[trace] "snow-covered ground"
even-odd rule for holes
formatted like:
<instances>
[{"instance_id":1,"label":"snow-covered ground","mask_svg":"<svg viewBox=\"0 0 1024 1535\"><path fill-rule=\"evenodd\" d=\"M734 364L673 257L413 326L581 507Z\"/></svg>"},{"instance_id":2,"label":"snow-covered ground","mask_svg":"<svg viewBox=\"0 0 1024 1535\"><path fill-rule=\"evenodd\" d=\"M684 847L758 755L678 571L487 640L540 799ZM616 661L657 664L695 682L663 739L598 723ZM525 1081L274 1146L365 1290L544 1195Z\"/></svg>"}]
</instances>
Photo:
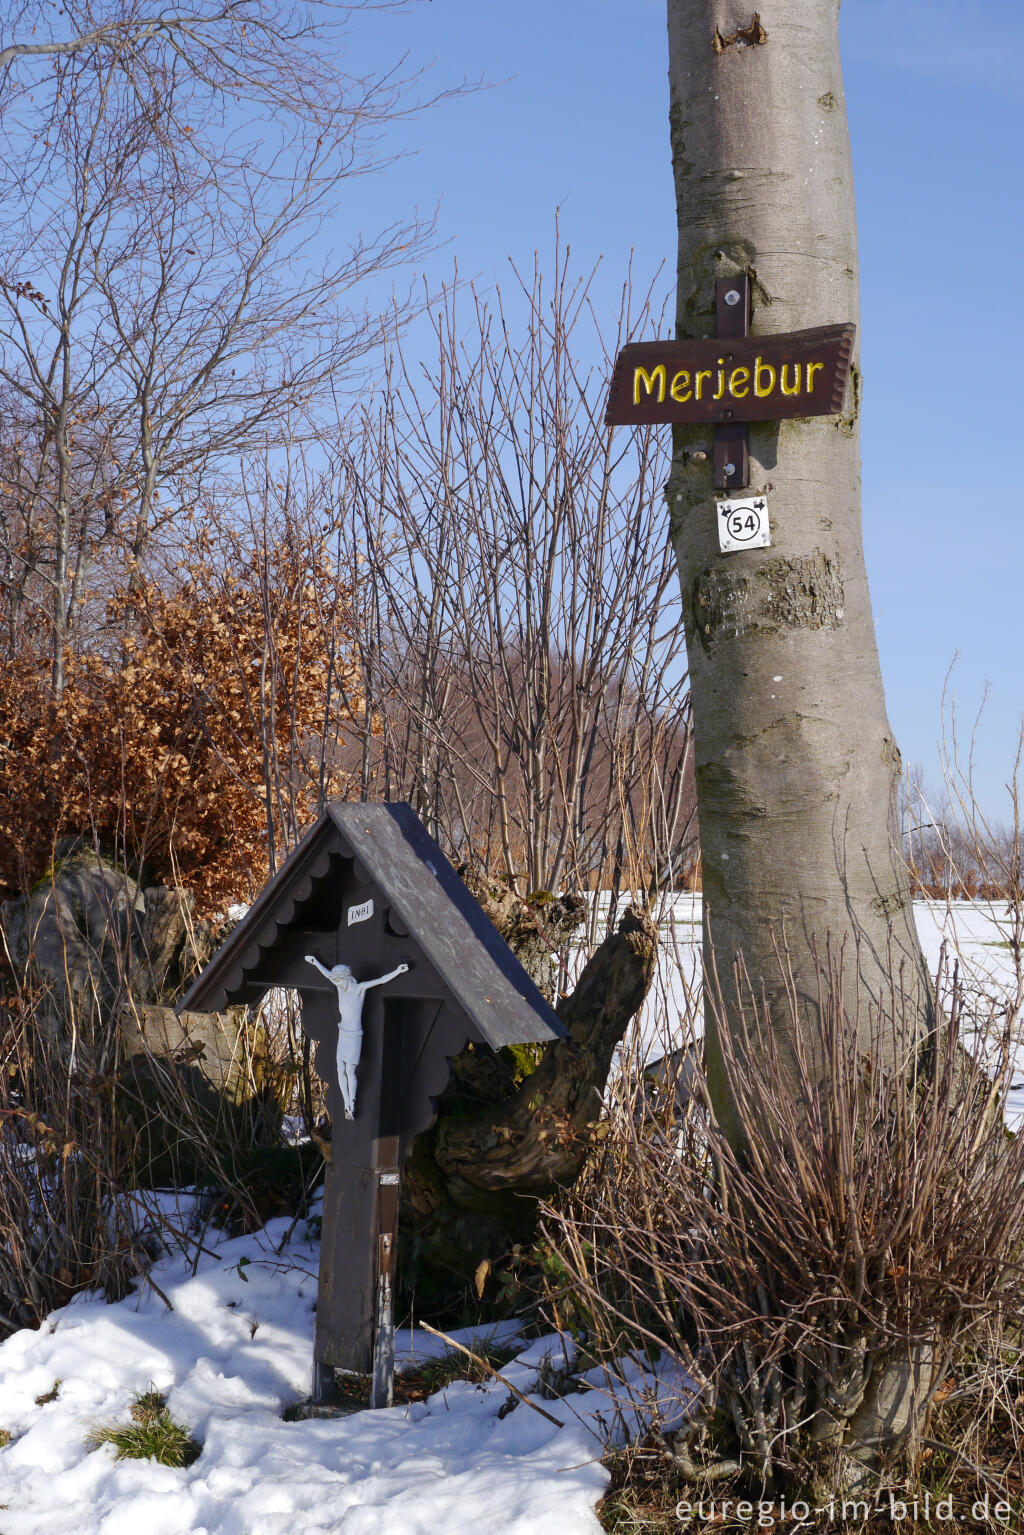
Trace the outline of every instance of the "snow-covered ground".
<instances>
[{"instance_id":1,"label":"snow-covered ground","mask_svg":"<svg viewBox=\"0 0 1024 1535\"><path fill-rule=\"evenodd\" d=\"M133 1295L116 1304L81 1296L36 1331L19 1331L0 1346L0 1438L11 1437L0 1453L0 1530L6 1535L430 1535L440 1531L486 1535L595 1535L600 1528L594 1510L608 1479L599 1461L604 1443L616 1435L616 1408L597 1374L586 1378L592 1390L554 1401L531 1396L561 1427L523 1404L499 1417L510 1396L505 1385L456 1383L422 1403L331 1419L284 1422L283 1411L309 1395L318 1246L308 1229L277 1220L257 1235L221 1240L206 1237L195 1269L186 1251L168 1251ZM1012 958L1000 912L981 905L921 905L915 911L929 963L936 966L944 937L980 995L1000 995L1012 978ZM646 1055L654 1054L665 1035L659 1016L677 1030L697 981L701 925L700 897L676 897L662 922L662 955L655 997L644 1023ZM202 1445L200 1457L186 1470L116 1458L113 1446L92 1446L95 1429L127 1423L134 1397L152 1389L165 1394L169 1410ZM560 1339L531 1342L501 1373L530 1396L545 1352L559 1362ZM444 1347L426 1333L403 1334L399 1358L423 1360ZM1012 1107L1024 1120L1024 1081ZM634 1369L635 1396L649 1382Z\"/></svg>"},{"instance_id":2,"label":"snow-covered ground","mask_svg":"<svg viewBox=\"0 0 1024 1535\"><path fill-rule=\"evenodd\" d=\"M602 1389L553 1401L535 1398L560 1428L523 1403L499 1418L510 1392L496 1381L481 1387L458 1381L424 1402L344 1417L285 1422L281 1413L309 1394L318 1248L304 1228L276 1253L290 1223L281 1219L259 1234L223 1241L201 1256L195 1275L184 1253L165 1257L151 1272L173 1312L150 1283L116 1305L83 1296L51 1316L40 1331L20 1331L0 1346L0 1427L13 1437L0 1454L0 1527L5 1535L187 1535L435 1535L441 1531L515 1535L593 1535L600 1528L593 1510L608 1480L600 1459L605 1430L596 1414L611 1422L615 1411ZM147 1460L116 1460L113 1446L90 1446L96 1428L128 1422L134 1395L154 1389L166 1395L168 1408L202 1446L201 1456L187 1469L172 1469ZM563 1355L560 1339L532 1341L501 1373L528 1395L545 1354ZM433 1336L419 1332L400 1336L399 1360L430 1358L444 1348Z\"/></svg>"}]
</instances>

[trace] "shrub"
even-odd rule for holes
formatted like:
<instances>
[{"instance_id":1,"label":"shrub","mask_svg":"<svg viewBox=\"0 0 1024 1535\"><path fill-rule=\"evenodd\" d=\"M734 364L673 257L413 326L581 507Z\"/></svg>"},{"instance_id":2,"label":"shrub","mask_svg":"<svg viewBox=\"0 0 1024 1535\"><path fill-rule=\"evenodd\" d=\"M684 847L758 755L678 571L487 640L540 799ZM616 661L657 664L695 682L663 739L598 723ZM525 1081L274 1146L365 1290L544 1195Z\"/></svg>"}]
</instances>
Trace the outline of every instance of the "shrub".
<instances>
[{"instance_id":1,"label":"shrub","mask_svg":"<svg viewBox=\"0 0 1024 1535\"><path fill-rule=\"evenodd\" d=\"M0 1059L0 1336L22 1327L37 1327L48 1314L83 1289L97 1289L113 1299L123 1296L148 1259L137 1208L124 1198L130 1145L117 1121L110 1082L94 1075L70 1075L57 1047L34 1030L32 1007L24 1000L1 1012Z\"/></svg>"},{"instance_id":2,"label":"shrub","mask_svg":"<svg viewBox=\"0 0 1024 1535\"><path fill-rule=\"evenodd\" d=\"M153 880L192 886L201 912L223 911L230 902L249 898L265 881L277 838L286 841L315 814L322 791L320 746L331 687L347 674L343 651L348 596L325 549L314 536L285 535L265 546L230 546L215 551L198 535L180 568L163 582L137 577L110 596L102 633L66 657L64 690L53 697L45 648L28 643L0 675L0 892L23 889L43 875L61 835L82 833L132 867L144 864Z\"/></svg>"},{"instance_id":3,"label":"shrub","mask_svg":"<svg viewBox=\"0 0 1024 1535\"><path fill-rule=\"evenodd\" d=\"M740 1126L738 1150L717 1125L699 1076L681 1111L673 1082L656 1098L635 1082L622 1084L601 1161L565 1207L548 1213L547 1231L569 1275L562 1293L608 1354L654 1346L668 1352L690 1384L675 1399L647 1405L646 1423L676 1425L664 1443L683 1480L746 1474L757 1484L823 1488L853 1484L879 1469L878 1437L890 1450L920 1446L927 1408L953 1365L991 1333L1001 1338L1024 1304L1024 1138L1007 1133L1000 1104L1010 1078L1004 1068L989 1076L974 1047L967 1050L960 987L933 1039L892 1066L900 1020L898 1000L888 1023L876 1020L871 1047L862 1053L842 1007L836 963L823 965L821 1025L815 1038L797 1042L795 1070L781 1058L771 1020L752 1004L738 1044L721 1029L725 1067ZM878 1435L886 1396L889 1422ZM1004 1037L1014 1021L1002 1015Z\"/></svg>"}]
</instances>

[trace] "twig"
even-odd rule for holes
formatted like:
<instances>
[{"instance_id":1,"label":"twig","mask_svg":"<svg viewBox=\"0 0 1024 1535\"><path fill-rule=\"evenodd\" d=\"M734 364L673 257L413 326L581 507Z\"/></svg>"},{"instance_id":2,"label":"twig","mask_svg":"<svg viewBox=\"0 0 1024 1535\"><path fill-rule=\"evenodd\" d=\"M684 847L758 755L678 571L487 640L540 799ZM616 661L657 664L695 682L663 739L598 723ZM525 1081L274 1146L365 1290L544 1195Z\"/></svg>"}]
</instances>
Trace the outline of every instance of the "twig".
<instances>
[{"instance_id":1,"label":"twig","mask_svg":"<svg viewBox=\"0 0 1024 1535\"><path fill-rule=\"evenodd\" d=\"M450 1347L465 1355L478 1366L496 1379L521 1401L558 1428L562 1428L565 1424L534 1402L503 1375L483 1358L464 1345L445 1333L436 1329L421 1321L420 1326L428 1333L440 1339Z\"/></svg>"},{"instance_id":2,"label":"twig","mask_svg":"<svg viewBox=\"0 0 1024 1535\"><path fill-rule=\"evenodd\" d=\"M325 1172L326 1163L324 1158L304 1186L302 1203L297 1211L276 1250L278 1257L282 1254L288 1244L297 1225L304 1213L308 1220L308 1207L317 1184L322 1178Z\"/></svg>"},{"instance_id":3,"label":"twig","mask_svg":"<svg viewBox=\"0 0 1024 1535\"><path fill-rule=\"evenodd\" d=\"M165 1293L152 1277L149 1272L144 1269L142 1271L142 1277L150 1286L164 1303L169 1311L173 1313L175 1309L173 1304Z\"/></svg>"},{"instance_id":4,"label":"twig","mask_svg":"<svg viewBox=\"0 0 1024 1535\"><path fill-rule=\"evenodd\" d=\"M998 1492L1008 1495L1008 1488L1005 1482L1001 1482L983 1467L972 1461L960 1450L955 1447L933 1439L922 1437L918 1442L924 1447L945 1454L956 1456L960 1462L966 1466L980 1478L991 1486Z\"/></svg>"}]
</instances>

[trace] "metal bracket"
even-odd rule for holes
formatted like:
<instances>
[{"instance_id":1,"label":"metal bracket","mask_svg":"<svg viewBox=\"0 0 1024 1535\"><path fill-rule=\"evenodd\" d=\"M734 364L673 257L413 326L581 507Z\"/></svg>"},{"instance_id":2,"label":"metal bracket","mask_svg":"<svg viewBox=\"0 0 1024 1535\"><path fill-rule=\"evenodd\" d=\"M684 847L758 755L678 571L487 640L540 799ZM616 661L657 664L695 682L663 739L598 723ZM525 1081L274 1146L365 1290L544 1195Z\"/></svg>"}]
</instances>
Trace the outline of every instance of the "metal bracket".
<instances>
[{"instance_id":1,"label":"metal bracket","mask_svg":"<svg viewBox=\"0 0 1024 1535\"><path fill-rule=\"evenodd\" d=\"M376 1236L376 1281L372 1376L370 1408L391 1407L393 1400L394 1366L394 1332L393 1291L397 1254L397 1234L400 1196L400 1170L398 1166L377 1168Z\"/></svg>"},{"instance_id":2,"label":"metal bracket","mask_svg":"<svg viewBox=\"0 0 1024 1535\"><path fill-rule=\"evenodd\" d=\"M746 422L728 420L731 412L725 410L722 422L715 427L714 448L714 484L716 489L733 491L748 488L750 481L749 446L749 430ZM723 341L746 338L750 335L751 285L747 273L735 277L719 279L716 283L716 339ZM723 347L723 364L727 369L733 360Z\"/></svg>"}]
</instances>

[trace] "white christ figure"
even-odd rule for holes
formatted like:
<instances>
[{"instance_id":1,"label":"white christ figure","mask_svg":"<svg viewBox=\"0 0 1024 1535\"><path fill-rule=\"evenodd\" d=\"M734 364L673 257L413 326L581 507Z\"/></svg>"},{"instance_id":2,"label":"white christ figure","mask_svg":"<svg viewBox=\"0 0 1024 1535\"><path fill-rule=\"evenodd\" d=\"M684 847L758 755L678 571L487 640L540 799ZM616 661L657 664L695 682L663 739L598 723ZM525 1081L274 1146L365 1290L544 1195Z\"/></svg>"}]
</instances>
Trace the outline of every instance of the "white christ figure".
<instances>
[{"instance_id":1,"label":"white christ figure","mask_svg":"<svg viewBox=\"0 0 1024 1535\"><path fill-rule=\"evenodd\" d=\"M356 981L349 966L339 963L328 969L315 957L307 955L303 958L335 986L338 998L339 1014L339 1030L337 1052L337 1070L346 1119L353 1119L356 1093L356 1074L362 1047L362 1010L365 993L370 988L382 985L408 971L410 965L403 963L384 976L361 982Z\"/></svg>"}]
</instances>

